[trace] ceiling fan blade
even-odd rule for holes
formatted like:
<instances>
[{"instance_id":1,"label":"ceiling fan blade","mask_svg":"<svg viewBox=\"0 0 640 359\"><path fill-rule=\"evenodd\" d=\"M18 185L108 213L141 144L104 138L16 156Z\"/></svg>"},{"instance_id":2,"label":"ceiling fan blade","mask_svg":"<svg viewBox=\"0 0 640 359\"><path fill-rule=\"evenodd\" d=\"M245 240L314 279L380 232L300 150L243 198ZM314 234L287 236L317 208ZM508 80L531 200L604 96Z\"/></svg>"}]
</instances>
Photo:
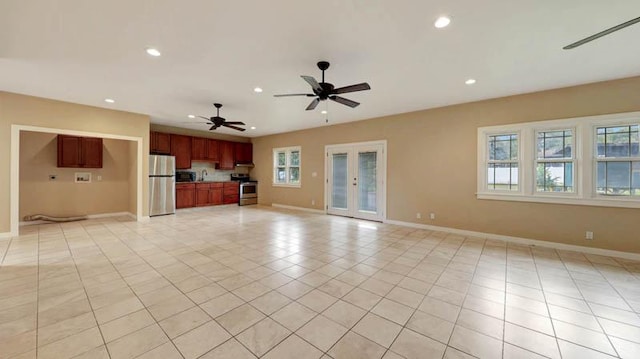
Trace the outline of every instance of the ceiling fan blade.
<instances>
[{"instance_id":1,"label":"ceiling fan blade","mask_svg":"<svg viewBox=\"0 0 640 359\"><path fill-rule=\"evenodd\" d=\"M200 118L204 119L208 121L211 121L211 118L209 118L202 116L197 116Z\"/></svg>"},{"instance_id":2,"label":"ceiling fan blade","mask_svg":"<svg viewBox=\"0 0 640 359\"><path fill-rule=\"evenodd\" d=\"M354 92L359 91L370 90L371 88L368 83L364 82L366 83L362 83L343 87L334 89L331 94L340 94Z\"/></svg>"},{"instance_id":3,"label":"ceiling fan blade","mask_svg":"<svg viewBox=\"0 0 640 359\"><path fill-rule=\"evenodd\" d=\"M214 130L218 128L218 126L214 125L212 126L211 126L209 130L212 131L210 130Z\"/></svg>"},{"instance_id":4,"label":"ceiling fan blade","mask_svg":"<svg viewBox=\"0 0 640 359\"><path fill-rule=\"evenodd\" d=\"M242 128L224 123L224 124L221 125L223 126L234 129L235 130L241 131L245 131L247 129L243 128Z\"/></svg>"},{"instance_id":5,"label":"ceiling fan blade","mask_svg":"<svg viewBox=\"0 0 640 359\"><path fill-rule=\"evenodd\" d=\"M307 111L315 109L318 104L319 104L320 100L321 99L317 98L310 103L306 109Z\"/></svg>"},{"instance_id":6,"label":"ceiling fan blade","mask_svg":"<svg viewBox=\"0 0 640 359\"><path fill-rule=\"evenodd\" d=\"M640 22L640 17L633 19L628 21L617 25L603 31L599 32L595 34L563 47L564 50L572 49L612 33L620 30L627 27Z\"/></svg>"},{"instance_id":7,"label":"ceiling fan blade","mask_svg":"<svg viewBox=\"0 0 640 359\"><path fill-rule=\"evenodd\" d=\"M305 96L310 97L317 96L314 94L304 94L300 93L298 94L282 94L274 95L274 97L283 97L300 96Z\"/></svg>"},{"instance_id":8,"label":"ceiling fan blade","mask_svg":"<svg viewBox=\"0 0 640 359\"><path fill-rule=\"evenodd\" d=\"M329 98L334 101L353 108L357 107L360 103L338 96L330 96Z\"/></svg>"},{"instance_id":9,"label":"ceiling fan blade","mask_svg":"<svg viewBox=\"0 0 640 359\"><path fill-rule=\"evenodd\" d=\"M228 121L226 122L225 123L225 124L230 125L245 125L245 123L238 121Z\"/></svg>"},{"instance_id":10,"label":"ceiling fan blade","mask_svg":"<svg viewBox=\"0 0 640 359\"><path fill-rule=\"evenodd\" d=\"M307 76L303 75L301 77L308 83L310 84L315 93L323 92L322 91L323 89L322 88L315 78L311 76Z\"/></svg>"}]
</instances>

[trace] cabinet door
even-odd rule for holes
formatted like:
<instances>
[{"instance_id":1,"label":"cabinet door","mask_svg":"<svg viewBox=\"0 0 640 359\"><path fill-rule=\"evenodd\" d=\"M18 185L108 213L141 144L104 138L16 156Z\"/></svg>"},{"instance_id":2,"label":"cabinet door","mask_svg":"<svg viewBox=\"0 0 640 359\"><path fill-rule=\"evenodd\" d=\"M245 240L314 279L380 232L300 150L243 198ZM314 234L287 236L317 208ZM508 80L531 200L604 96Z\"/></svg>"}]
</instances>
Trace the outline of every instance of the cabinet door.
<instances>
[{"instance_id":1,"label":"cabinet door","mask_svg":"<svg viewBox=\"0 0 640 359\"><path fill-rule=\"evenodd\" d=\"M195 186L191 185L189 186L184 186L176 185L176 208L189 208L195 206Z\"/></svg>"},{"instance_id":2,"label":"cabinet door","mask_svg":"<svg viewBox=\"0 0 640 359\"><path fill-rule=\"evenodd\" d=\"M208 160L218 162L219 160L219 141L211 139L207 139L207 158Z\"/></svg>"},{"instance_id":3,"label":"cabinet door","mask_svg":"<svg viewBox=\"0 0 640 359\"><path fill-rule=\"evenodd\" d=\"M204 138L192 137L192 150L191 152L192 160L207 160L207 150L208 140Z\"/></svg>"},{"instance_id":4,"label":"cabinet door","mask_svg":"<svg viewBox=\"0 0 640 359\"><path fill-rule=\"evenodd\" d=\"M58 149L57 158L58 156L57 165L59 167L81 167L81 138L79 137L62 135L57 135L57 145Z\"/></svg>"},{"instance_id":5,"label":"cabinet door","mask_svg":"<svg viewBox=\"0 0 640 359\"><path fill-rule=\"evenodd\" d=\"M219 161L219 169L226 170L232 170L235 168L234 147L234 143L227 141L219 141L220 158Z\"/></svg>"},{"instance_id":6,"label":"cabinet door","mask_svg":"<svg viewBox=\"0 0 640 359\"><path fill-rule=\"evenodd\" d=\"M155 144L154 149L155 149L154 153L161 154L170 154L171 152L171 135L166 133L155 132Z\"/></svg>"},{"instance_id":7,"label":"cabinet door","mask_svg":"<svg viewBox=\"0 0 640 359\"><path fill-rule=\"evenodd\" d=\"M229 195L224 195L223 203L226 204L235 204L239 203L239 195L237 194L233 194Z\"/></svg>"},{"instance_id":8,"label":"cabinet door","mask_svg":"<svg viewBox=\"0 0 640 359\"><path fill-rule=\"evenodd\" d=\"M102 168L103 156L103 142L102 138L90 138L82 137L81 140L81 161L82 167L87 168Z\"/></svg>"},{"instance_id":9,"label":"cabinet door","mask_svg":"<svg viewBox=\"0 0 640 359\"><path fill-rule=\"evenodd\" d=\"M208 184L196 184L196 206L205 206L210 205L210 199L209 195L210 189Z\"/></svg>"},{"instance_id":10,"label":"cabinet door","mask_svg":"<svg viewBox=\"0 0 640 359\"><path fill-rule=\"evenodd\" d=\"M252 163L252 143L235 143L235 162L238 163Z\"/></svg>"},{"instance_id":11,"label":"cabinet door","mask_svg":"<svg viewBox=\"0 0 640 359\"><path fill-rule=\"evenodd\" d=\"M209 202L213 205L218 205L223 204L223 191L222 187L212 187L209 191L209 197L210 195Z\"/></svg>"},{"instance_id":12,"label":"cabinet door","mask_svg":"<svg viewBox=\"0 0 640 359\"><path fill-rule=\"evenodd\" d=\"M175 156L176 169L187 169L191 168L191 137L182 135L171 135L171 155Z\"/></svg>"}]
</instances>

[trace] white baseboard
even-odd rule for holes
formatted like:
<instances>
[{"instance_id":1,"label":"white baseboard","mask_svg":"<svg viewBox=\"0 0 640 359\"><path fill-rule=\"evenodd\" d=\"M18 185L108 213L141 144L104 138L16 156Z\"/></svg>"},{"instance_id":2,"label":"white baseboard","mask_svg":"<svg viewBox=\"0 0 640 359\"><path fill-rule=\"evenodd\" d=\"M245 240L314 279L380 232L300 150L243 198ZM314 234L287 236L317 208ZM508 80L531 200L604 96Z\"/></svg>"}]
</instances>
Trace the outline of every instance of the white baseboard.
<instances>
[{"instance_id":1,"label":"white baseboard","mask_svg":"<svg viewBox=\"0 0 640 359\"><path fill-rule=\"evenodd\" d=\"M325 214L325 211L317 209L314 209L302 207L292 206L274 203L273 202L270 206L278 208L296 210L313 213L320 214Z\"/></svg>"},{"instance_id":2,"label":"white baseboard","mask_svg":"<svg viewBox=\"0 0 640 359\"><path fill-rule=\"evenodd\" d=\"M9 238L13 237L11 232L0 232L0 239Z\"/></svg>"},{"instance_id":3,"label":"white baseboard","mask_svg":"<svg viewBox=\"0 0 640 359\"><path fill-rule=\"evenodd\" d=\"M87 215L87 219L94 219L107 218L112 217L127 216L133 219L137 219L135 215L129 212L116 212L112 213L106 213ZM32 225L47 224L58 223L58 222L54 222L42 220L37 220L35 221L23 221L19 222L19 226L27 226ZM66 222L59 222L61 223L68 223Z\"/></svg>"},{"instance_id":4,"label":"white baseboard","mask_svg":"<svg viewBox=\"0 0 640 359\"><path fill-rule=\"evenodd\" d=\"M471 236L486 239L491 239L520 244L537 246L570 251L574 251L597 255L607 256L633 260L640 260L640 253L626 252L590 247L566 244L554 242L502 235L480 232L459 229L407 222L391 220L385 220L384 223L422 229L447 232L467 236Z\"/></svg>"}]
</instances>

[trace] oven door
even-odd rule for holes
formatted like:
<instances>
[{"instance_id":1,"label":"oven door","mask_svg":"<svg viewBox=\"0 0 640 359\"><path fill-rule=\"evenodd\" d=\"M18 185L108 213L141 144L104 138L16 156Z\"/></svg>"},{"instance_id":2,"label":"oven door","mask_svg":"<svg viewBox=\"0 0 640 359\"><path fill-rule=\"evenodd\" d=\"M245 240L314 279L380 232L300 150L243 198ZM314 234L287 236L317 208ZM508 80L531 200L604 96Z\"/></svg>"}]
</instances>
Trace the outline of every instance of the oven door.
<instances>
[{"instance_id":1,"label":"oven door","mask_svg":"<svg viewBox=\"0 0 640 359\"><path fill-rule=\"evenodd\" d=\"M247 182L245 183L241 183L240 186L240 197L241 199L252 198L257 198L257 183L253 182Z\"/></svg>"}]
</instances>

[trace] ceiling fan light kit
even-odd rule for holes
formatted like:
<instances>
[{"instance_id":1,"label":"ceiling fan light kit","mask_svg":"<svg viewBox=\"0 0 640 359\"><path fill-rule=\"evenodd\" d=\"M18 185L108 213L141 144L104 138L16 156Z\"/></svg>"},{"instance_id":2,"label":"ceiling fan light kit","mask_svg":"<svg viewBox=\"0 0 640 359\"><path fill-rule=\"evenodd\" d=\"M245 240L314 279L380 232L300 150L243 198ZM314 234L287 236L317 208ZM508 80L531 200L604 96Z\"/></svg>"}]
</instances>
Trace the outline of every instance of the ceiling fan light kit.
<instances>
[{"instance_id":1,"label":"ceiling fan light kit","mask_svg":"<svg viewBox=\"0 0 640 359\"><path fill-rule=\"evenodd\" d=\"M322 71L322 81L318 82L314 77L304 75L300 76L311 86L313 93L305 93L287 94L273 95L277 97L304 96L309 97L315 97L307 107L306 111L314 110L321 101L330 100L353 108L357 107L360 103L337 95L341 94L368 90L372 89L367 82L337 88L332 84L325 81L325 71L329 68L330 63L326 61L321 61L317 63L318 68Z\"/></svg>"}]
</instances>

